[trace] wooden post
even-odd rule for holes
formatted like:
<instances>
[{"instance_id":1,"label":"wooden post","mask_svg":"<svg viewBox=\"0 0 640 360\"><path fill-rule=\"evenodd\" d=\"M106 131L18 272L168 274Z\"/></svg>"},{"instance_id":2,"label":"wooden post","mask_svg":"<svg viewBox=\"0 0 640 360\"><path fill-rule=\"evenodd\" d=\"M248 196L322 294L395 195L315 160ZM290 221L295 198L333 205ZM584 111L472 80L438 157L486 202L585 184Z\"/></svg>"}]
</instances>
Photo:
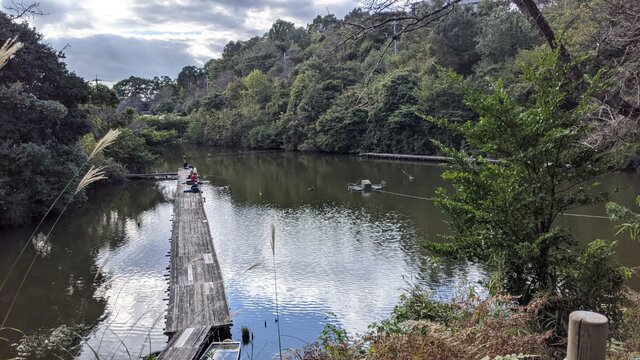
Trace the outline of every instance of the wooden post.
<instances>
[{"instance_id":1,"label":"wooden post","mask_svg":"<svg viewBox=\"0 0 640 360\"><path fill-rule=\"evenodd\" d=\"M567 360L605 360L608 331L608 321L607 317L598 313L586 311L575 311L570 314L569 321Z\"/></svg>"}]
</instances>

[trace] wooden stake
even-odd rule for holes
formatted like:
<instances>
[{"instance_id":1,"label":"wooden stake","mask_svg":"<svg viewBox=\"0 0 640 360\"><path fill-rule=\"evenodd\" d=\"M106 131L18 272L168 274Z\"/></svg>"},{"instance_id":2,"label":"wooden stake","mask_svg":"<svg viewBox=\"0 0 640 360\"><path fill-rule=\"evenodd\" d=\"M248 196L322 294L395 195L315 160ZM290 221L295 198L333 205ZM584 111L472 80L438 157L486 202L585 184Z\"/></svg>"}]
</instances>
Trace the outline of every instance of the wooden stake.
<instances>
[{"instance_id":1,"label":"wooden stake","mask_svg":"<svg viewBox=\"0 0 640 360\"><path fill-rule=\"evenodd\" d=\"M575 311L570 314L569 321L568 346L567 349L567 360L605 360L606 354L608 330L608 321L607 317L598 313L586 311Z\"/></svg>"}]
</instances>

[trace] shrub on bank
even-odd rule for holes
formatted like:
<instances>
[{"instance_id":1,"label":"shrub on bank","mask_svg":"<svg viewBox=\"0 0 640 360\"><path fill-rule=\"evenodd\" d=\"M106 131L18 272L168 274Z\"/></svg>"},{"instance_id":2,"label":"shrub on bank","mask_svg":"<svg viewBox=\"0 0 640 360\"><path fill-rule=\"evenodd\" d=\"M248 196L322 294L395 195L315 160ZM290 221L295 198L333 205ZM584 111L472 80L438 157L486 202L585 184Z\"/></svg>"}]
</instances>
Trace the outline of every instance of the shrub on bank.
<instances>
[{"instance_id":1,"label":"shrub on bank","mask_svg":"<svg viewBox=\"0 0 640 360\"><path fill-rule=\"evenodd\" d=\"M555 342L557 338L553 330L540 331L539 324L551 302L546 298L537 298L527 306L518 305L517 298L508 296L493 296L483 299L472 293L448 302L440 302L433 299L430 293L418 288L414 288L402 296L389 319L372 326L371 332L363 336L351 337L343 330L332 324L327 325L317 342L288 354L288 359L321 360L340 360L427 359L442 360L465 359L516 359L525 358L548 359L562 359L565 355L566 342ZM629 291L626 296L620 323L609 344L607 359L620 360L634 358L640 355L640 294Z\"/></svg>"}]
</instances>

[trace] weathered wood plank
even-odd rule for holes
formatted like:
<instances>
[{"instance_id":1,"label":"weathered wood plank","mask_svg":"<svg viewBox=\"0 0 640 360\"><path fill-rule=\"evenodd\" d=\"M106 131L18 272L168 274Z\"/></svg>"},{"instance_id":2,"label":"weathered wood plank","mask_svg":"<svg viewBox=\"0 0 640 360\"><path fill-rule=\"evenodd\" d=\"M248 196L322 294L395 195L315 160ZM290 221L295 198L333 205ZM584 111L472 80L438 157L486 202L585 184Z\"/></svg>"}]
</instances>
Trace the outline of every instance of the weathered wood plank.
<instances>
[{"instance_id":1,"label":"weathered wood plank","mask_svg":"<svg viewBox=\"0 0 640 360\"><path fill-rule=\"evenodd\" d=\"M180 169L178 173L177 189L174 201L173 227L172 231L168 305L165 332L171 339L166 348L160 355L159 359L191 359L198 354L208 337L202 334L210 333L213 329L230 325L231 321L225 292L223 279L213 244L200 193L184 193L191 187L185 183L189 170Z\"/></svg>"},{"instance_id":2,"label":"weathered wood plank","mask_svg":"<svg viewBox=\"0 0 640 360\"><path fill-rule=\"evenodd\" d=\"M189 327L180 332L175 334L173 338L169 342L166 348L158 357L158 359L193 359L205 350L206 344L211 335L212 330L211 327L202 326L204 327Z\"/></svg>"}]
</instances>

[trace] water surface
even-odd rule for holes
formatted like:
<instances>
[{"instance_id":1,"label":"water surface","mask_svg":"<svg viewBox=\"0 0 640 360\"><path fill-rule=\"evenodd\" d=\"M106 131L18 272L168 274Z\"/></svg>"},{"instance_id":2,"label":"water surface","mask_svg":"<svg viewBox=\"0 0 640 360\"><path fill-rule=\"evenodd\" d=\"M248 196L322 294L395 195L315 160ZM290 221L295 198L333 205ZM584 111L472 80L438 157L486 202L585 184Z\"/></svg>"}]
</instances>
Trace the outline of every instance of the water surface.
<instances>
[{"instance_id":1,"label":"water surface","mask_svg":"<svg viewBox=\"0 0 640 360\"><path fill-rule=\"evenodd\" d=\"M419 283L432 289L437 297L448 298L461 286L478 283L485 275L481 268L471 264L446 262L434 267L423 247L426 242L441 241L438 235L447 231L442 214L428 199L443 184L440 165L366 160L350 156L260 152L252 153L207 149L185 149L186 155L210 183L203 186L205 207L223 275L234 324L232 331L235 339L239 339L241 326L248 326L255 338L243 351L247 358L269 359L278 351L274 273L275 264L283 348L297 348L315 340L329 321L353 333L366 332L368 324L386 318L409 283ZM11 345L0 341L0 358L17 356L49 358L53 352L64 358L70 358L56 343L81 346L81 358L94 359L94 350L102 358L128 358L162 349L166 340L162 332L166 307L166 271L175 181L148 181L101 188L91 193L89 203L66 214L46 242L41 236L35 251L30 245L10 282L0 293L0 315L4 317L30 260L37 258L6 324L28 334L22 338L5 329L0 335L10 337ZM568 217L561 220L584 242L599 238L612 238L615 230L607 219ZM0 273L3 279L32 228L0 232ZM613 198L630 206L639 190L637 174L615 174L604 180L605 188L626 187ZM375 182L386 180L389 193L362 194L346 192L346 183L366 178ZM639 245L620 235L620 260L627 265L638 266ZM159 171L171 171L182 164L182 153L168 155L154 167ZM604 215L603 205L577 211L581 214ZM275 258L270 244L271 226L276 228ZM72 340L80 335L86 340L78 344ZM640 287L634 279L630 285Z\"/></svg>"}]
</instances>

